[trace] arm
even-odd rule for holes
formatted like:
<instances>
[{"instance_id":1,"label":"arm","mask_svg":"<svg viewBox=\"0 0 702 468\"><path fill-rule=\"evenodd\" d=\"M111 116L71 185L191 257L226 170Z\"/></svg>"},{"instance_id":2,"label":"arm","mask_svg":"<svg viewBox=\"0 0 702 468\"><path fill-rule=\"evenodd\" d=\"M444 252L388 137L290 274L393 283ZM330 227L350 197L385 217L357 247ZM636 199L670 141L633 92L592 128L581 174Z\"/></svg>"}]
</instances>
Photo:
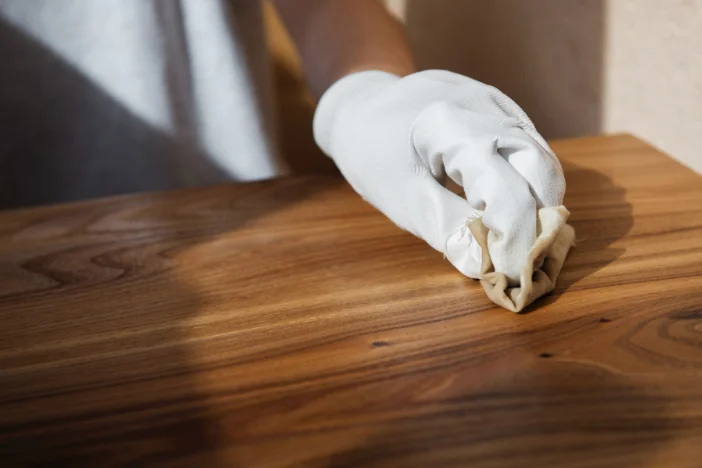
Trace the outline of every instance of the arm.
<instances>
[{"instance_id":1,"label":"arm","mask_svg":"<svg viewBox=\"0 0 702 468\"><path fill-rule=\"evenodd\" d=\"M386 10L379 0L275 0L275 4L300 54L308 83L314 95L318 98L334 83L341 78L352 73L367 70L380 70L403 76L413 73L415 69L414 61L402 27Z\"/></svg>"}]
</instances>

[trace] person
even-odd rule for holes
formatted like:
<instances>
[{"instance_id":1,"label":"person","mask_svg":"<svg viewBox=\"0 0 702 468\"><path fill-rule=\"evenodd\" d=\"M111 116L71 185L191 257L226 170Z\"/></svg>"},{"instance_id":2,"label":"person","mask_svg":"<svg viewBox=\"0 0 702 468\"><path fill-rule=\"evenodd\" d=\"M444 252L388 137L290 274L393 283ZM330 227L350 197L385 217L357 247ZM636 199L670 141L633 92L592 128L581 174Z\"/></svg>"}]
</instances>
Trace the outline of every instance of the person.
<instances>
[{"instance_id":1,"label":"person","mask_svg":"<svg viewBox=\"0 0 702 468\"><path fill-rule=\"evenodd\" d=\"M286 172L272 140L270 83L260 1L249 0L0 0L0 63L4 64L0 86L0 192L3 207L50 203L145 190L167 189L235 180L244 181L271 178ZM321 149L332 158L353 188L400 227L413 233L444 254L464 275L481 277L481 251L466 228L468 222L479 217L489 230L489 247L494 268L516 284L539 233L538 210L561 206L566 185L559 162L524 112L512 100L494 88L464 76L441 70L418 71L402 28L378 0L277 0L273 1L300 54L309 88L319 101L314 120L314 136ZM465 187L465 199L444 187L446 177Z\"/></svg>"}]
</instances>

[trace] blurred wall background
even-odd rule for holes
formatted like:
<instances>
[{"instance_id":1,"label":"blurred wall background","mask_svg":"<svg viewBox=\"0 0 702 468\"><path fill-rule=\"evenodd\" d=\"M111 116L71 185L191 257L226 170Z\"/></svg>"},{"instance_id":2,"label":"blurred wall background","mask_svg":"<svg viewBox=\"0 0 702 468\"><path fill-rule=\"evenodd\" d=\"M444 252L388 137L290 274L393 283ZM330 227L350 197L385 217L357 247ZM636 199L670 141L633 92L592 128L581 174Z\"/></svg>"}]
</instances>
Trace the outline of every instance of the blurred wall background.
<instances>
[{"instance_id":1,"label":"blurred wall background","mask_svg":"<svg viewBox=\"0 0 702 468\"><path fill-rule=\"evenodd\" d=\"M702 173L702 0L385 0L388 7L406 25L420 68L441 68L459 72L497 86L523 106L547 139L629 131ZM314 103L305 92L301 73L292 48L273 10L268 8L269 32L278 75L278 93L285 98L279 101L281 120L281 144L284 153L302 155L306 151L319 166L321 159L312 141L310 122ZM287 135L291 117L297 115L295 131Z\"/></svg>"},{"instance_id":2,"label":"blurred wall background","mask_svg":"<svg viewBox=\"0 0 702 468\"><path fill-rule=\"evenodd\" d=\"M607 11L607 52L605 58L603 127L605 131L628 131L645 139L702 173L702 0L609 0Z\"/></svg>"}]
</instances>

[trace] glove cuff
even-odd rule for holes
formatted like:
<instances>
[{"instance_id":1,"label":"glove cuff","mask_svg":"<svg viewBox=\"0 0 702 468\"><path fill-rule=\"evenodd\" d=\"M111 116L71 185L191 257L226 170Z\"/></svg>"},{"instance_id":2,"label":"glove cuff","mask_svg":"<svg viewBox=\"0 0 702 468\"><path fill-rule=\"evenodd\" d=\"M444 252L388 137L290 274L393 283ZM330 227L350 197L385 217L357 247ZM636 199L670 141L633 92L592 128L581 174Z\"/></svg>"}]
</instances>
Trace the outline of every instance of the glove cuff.
<instances>
[{"instance_id":1,"label":"glove cuff","mask_svg":"<svg viewBox=\"0 0 702 468\"><path fill-rule=\"evenodd\" d=\"M338 80L324 93L319 102L314 115L313 128L315 141L324 153L331 157L331 143L336 121L341 109L347 104L357 99L361 95L386 86L397 81L400 77L391 73L380 71L363 71L348 75Z\"/></svg>"}]
</instances>

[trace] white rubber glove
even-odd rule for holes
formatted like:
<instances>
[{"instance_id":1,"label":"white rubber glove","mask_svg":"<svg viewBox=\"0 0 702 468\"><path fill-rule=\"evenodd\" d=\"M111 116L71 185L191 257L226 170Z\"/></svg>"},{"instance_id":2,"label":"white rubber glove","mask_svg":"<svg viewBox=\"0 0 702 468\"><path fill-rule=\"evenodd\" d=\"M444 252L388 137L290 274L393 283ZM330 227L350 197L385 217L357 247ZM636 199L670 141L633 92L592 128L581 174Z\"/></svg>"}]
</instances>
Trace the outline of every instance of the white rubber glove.
<instances>
[{"instance_id":1,"label":"white rubber glove","mask_svg":"<svg viewBox=\"0 0 702 468\"><path fill-rule=\"evenodd\" d=\"M496 89L464 76L444 71L424 71L402 78L384 72L366 71L347 76L333 85L321 99L314 117L315 139L324 152L333 159L347 180L360 195L402 228L423 239L435 249L442 252L459 271L472 278L481 278L481 249L468 228L469 221L480 218L488 230L488 249L495 271L504 274L510 283L517 284L537 235L537 212L539 208L561 206L565 189L564 175L557 158L521 108L508 97ZM442 183L446 174L465 189L465 199L445 188Z\"/></svg>"}]
</instances>

